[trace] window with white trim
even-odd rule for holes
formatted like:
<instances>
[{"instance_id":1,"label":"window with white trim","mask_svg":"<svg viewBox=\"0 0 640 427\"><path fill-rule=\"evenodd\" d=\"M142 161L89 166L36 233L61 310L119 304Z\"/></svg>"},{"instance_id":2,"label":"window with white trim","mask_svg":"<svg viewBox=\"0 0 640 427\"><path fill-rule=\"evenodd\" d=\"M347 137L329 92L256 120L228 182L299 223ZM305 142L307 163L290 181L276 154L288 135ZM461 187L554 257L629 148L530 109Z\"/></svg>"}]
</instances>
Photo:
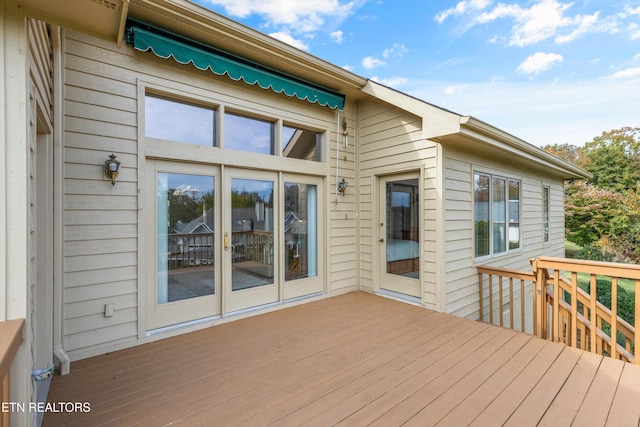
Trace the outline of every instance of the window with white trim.
<instances>
[{"instance_id":1,"label":"window with white trim","mask_svg":"<svg viewBox=\"0 0 640 427\"><path fill-rule=\"evenodd\" d=\"M475 254L476 258L507 253L521 248L520 229L521 181L486 173L474 172L474 228Z\"/></svg>"}]
</instances>

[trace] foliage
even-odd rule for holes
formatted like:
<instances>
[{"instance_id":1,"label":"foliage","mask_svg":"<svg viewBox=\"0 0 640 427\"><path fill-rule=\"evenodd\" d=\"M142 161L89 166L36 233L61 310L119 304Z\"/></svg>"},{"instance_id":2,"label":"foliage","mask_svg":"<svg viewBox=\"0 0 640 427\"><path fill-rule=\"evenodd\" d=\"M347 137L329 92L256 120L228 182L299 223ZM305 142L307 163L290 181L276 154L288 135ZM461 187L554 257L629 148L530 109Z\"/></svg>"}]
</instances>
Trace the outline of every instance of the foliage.
<instances>
[{"instance_id":1,"label":"foliage","mask_svg":"<svg viewBox=\"0 0 640 427\"><path fill-rule=\"evenodd\" d=\"M600 261L611 262L613 257L607 252L602 252L599 247L588 245L582 248L575 254L575 258L578 259L596 261Z\"/></svg>"},{"instance_id":2,"label":"foliage","mask_svg":"<svg viewBox=\"0 0 640 427\"><path fill-rule=\"evenodd\" d=\"M576 163L589 172L593 174L593 178L589 182L598 187L618 191L623 191L636 188L640 181L640 128L625 127L621 129L603 132L601 136L594 138L592 142L587 142L579 151L579 155Z\"/></svg>"},{"instance_id":3,"label":"foliage","mask_svg":"<svg viewBox=\"0 0 640 427\"><path fill-rule=\"evenodd\" d=\"M625 214L626 209L623 205L622 198L619 193L606 189L601 189L592 185L578 182L566 188L565 212L566 239L580 246L587 246L596 242L603 236L612 236L627 232L629 228L628 218Z\"/></svg>"},{"instance_id":4,"label":"foliage","mask_svg":"<svg viewBox=\"0 0 640 427\"><path fill-rule=\"evenodd\" d=\"M574 164L578 163L579 153L579 148L573 144L557 144L547 145L542 148L546 151L564 160Z\"/></svg>"}]
</instances>

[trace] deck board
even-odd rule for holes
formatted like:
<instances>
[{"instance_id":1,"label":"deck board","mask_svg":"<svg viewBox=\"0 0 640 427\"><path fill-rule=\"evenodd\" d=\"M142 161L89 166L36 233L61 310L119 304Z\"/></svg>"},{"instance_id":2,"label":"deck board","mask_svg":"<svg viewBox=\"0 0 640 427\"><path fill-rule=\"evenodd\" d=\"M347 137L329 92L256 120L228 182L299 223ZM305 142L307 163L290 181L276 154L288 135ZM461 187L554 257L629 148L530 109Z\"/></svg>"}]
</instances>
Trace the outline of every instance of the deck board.
<instances>
[{"instance_id":1,"label":"deck board","mask_svg":"<svg viewBox=\"0 0 640 427\"><path fill-rule=\"evenodd\" d=\"M590 425L637 425L640 418L637 402L640 397L640 367L593 355L510 330L431 311L367 293L355 292L233 322L72 363L70 375L54 377L49 395L50 402L90 402L90 413L46 413L43 426L104 425L148 426L267 425L281 426L300 425L402 425L502 425L569 424L587 419Z\"/></svg>"}]
</instances>

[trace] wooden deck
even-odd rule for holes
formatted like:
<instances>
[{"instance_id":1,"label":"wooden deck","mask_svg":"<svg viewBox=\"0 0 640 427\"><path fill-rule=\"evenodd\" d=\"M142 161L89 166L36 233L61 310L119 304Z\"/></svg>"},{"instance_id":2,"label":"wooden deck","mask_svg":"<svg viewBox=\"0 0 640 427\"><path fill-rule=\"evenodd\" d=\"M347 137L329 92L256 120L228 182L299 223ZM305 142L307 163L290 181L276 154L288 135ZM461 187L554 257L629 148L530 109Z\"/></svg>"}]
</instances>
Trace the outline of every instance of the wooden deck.
<instances>
[{"instance_id":1,"label":"wooden deck","mask_svg":"<svg viewBox=\"0 0 640 427\"><path fill-rule=\"evenodd\" d=\"M46 413L44 426L76 425L81 426L115 425L134 426L319 425L446 425L588 425L639 426L640 414L640 367L578 350L502 328L434 312L362 292L356 292L234 322L73 363L70 375L53 379L49 402L90 402L90 413Z\"/></svg>"}]
</instances>

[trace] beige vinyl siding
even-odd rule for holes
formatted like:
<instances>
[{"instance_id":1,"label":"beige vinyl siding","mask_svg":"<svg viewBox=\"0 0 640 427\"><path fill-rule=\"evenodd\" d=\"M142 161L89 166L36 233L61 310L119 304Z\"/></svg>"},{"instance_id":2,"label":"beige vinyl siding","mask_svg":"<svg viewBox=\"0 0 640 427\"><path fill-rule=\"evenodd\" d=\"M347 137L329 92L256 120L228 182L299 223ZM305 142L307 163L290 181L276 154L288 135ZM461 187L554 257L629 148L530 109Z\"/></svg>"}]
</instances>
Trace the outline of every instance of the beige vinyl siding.
<instances>
[{"instance_id":1,"label":"beige vinyl siding","mask_svg":"<svg viewBox=\"0 0 640 427\"><path fill-rule=\"evenodd\" d=\"M137 336L136 302L137 298L137 169L137 86L135 76L120 70L115 66L118 55L101 46L100 42L95 45L75 33L66 31L63 44L64 88L63 94L64 122L64 253L63 274L64 318L63 323L64 345L72 360L80 358L85 353L135 340ZM117 185L111 186L103 171L104 162L113 151L122 163ZM114 317L104 318L105 304L114 303L115 308Z\"/></svg>"},{"instance_id":2,"label":"beige vinyl siding","mask_svg":"<svg viewBox=\"0 0 640 427\"><path fill-rule=\"evenodd\" d=\"M344 138L341 134L338 143L336 143L337 117L332 125L327 123L331 132L329 158L330 177L327 183L327 193L330 198L328 205L330 211L328 223L329 231L328 263L329 273L328 288L329 292L340 292L356 290L358 285L357 260L362 254L357 249L357 238L355 230L357 229L356 207L357 201L354 188L356 184L355 165L355 150L356 140L355 135L356 105L348 102L344 111L340 113L340 122L345 117L347 121L348 144L345 148ZM336 183L336 167L339 181L343 178L349 183L344 196L337 193Z\"/></svg>"},{"instance_id":3,"label":"beige vinyl siding","mask_svg":"<svg viewBox=\"0 0 640 427\"><path fill-rule=\"evenodd\" d=\"M147 270L140 252L150 247L140 225L145 217L143 195L148 186L137 166L144 165L146 152L152 151L156 157L168 143L159 140L156 148L147 146L138 125L144 123L144 117L137 115L145 87L164 93L224 106L241 111L325 131L325 163L303 167L300 160L271 158L258 162L254 154L223 153L222 158L212 158L221 151L190 146L174 153L188 162L218 163L230 161L244 167L248 161L251 167L291 172L320 174L326 181L325 196L330 212L326 221L328 293L356 289L355 202L353 187L335 204L335 179L337 112L206 72L155 57L152 53L135 52L128 44L118 50L112 43L66 30L63 44L65 81L64 92L64 320L63 329L65 348L73 360L137 344L144 329L145 289L144 276ZM345 107L350 135L349 148L340 147L339 175L354 185L354 104ZM104 162L113 151L121 162L121 172L114 187L104 175ZM104 317L104 304L115 304L114 317Z\"/></svg>"},{"instance_id":4,"label":"beige vinyl siding","mask_svg":"<svg viewBox=\"0 0 640 427\"><path fill-rule=\"evenodd\" d=\"M376 178L379 176L410 171L419 171L422 177L423 197L421 201L422 212L421 243L422 267L420 273L425 305L430 308L436 308L436 281L437 267L436 263L437 181L437 144L423 138L422 118L418 117L379 101L368 101L360 103L359 138L358 153L359 157L360 229L360 288L366 290L375 291L377 286L378 264L374 245L379 237L377 212L379 200Z\"/></svg>"},{"instance_id":5,"label":"beige vinyl siding","mask_svg":"<svg viewBox=\"0 0 640 427\"><path fill-rule=\"evenodd\" d=\"M564 251L563 182L561 178L554 178L543 170L534 170L525 165L519 165L511 161L503 162L456 149L445 147L445 257L446 312L464 317L478 319L478 278L475 265L486 265L525 270L530 269L530 259L539 255L563 256ZM476 260L474 255L473 190L473 171L491 173L508 178L521 180L520 219L521 249ZM551 207L551 238L549 244L543 244L542 191L543 185L549 185L553 196Z\"/></svg>"}]
</instances>

